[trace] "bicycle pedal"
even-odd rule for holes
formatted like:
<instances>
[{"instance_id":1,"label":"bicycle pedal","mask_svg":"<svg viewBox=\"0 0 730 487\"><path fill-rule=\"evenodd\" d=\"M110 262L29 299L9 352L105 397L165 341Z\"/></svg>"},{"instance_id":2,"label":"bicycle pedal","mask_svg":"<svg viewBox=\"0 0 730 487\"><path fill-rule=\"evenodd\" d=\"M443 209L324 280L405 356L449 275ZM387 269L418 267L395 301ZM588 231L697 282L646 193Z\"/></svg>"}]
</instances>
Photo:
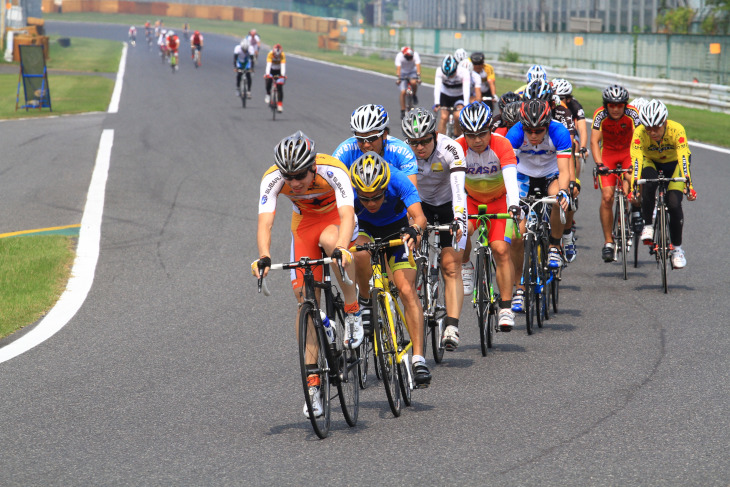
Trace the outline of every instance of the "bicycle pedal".
<instances>
[{"instance_id":1,"label":"bicycle pedal","mask_svg":"<svg viewBox=\"0 0 730 487\"><path fill-rule=\"evenodd\" d=\"M426 389L428 388L430 384L414 384L414 389Z\"/></svg>"}]
</instances>

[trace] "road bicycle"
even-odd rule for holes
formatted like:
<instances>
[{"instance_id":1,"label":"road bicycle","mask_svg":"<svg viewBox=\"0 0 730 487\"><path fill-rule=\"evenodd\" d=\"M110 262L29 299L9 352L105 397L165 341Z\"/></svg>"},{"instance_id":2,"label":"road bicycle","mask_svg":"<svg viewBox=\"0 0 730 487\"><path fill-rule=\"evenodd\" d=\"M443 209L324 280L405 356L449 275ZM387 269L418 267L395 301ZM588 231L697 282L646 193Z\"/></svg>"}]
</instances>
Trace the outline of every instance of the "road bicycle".
<instances>
[{"instance_id":1,"label":"road bicycle","mask_svg":"<svg viewBox=\"0 0 730 487\"><path fill-rule=\"evenodd\" d=\"M395 234L385 238L377 238L372 242L354 246L349 249L353 252L366 251L370 253L373 276L373 282L370 294L372 305L370 318L373 326L373 347L391 412L397 417L400 416L403 402L408 407L411 403L411 394L414 384L409 354L412 348L412 343L407 332L406 320L398 302L398 290L388 277L386 270L386 250L391 247L404 246L403 241ZM413 263L412 253L408 252L409 260Z\"/></svg>"},{"instance_id":2,"label":"road bicycle","mask_svg":"<svg viewBox=\"0 0 730 487\"><path fill-rule=\"evenodd\" d=\"M453 107L440 107L440 109L448 111L448 118L445 131L445 135L451 138L455 138L455 118L454 113L456 110L456 108L452 106Z\"/></svg>"},{"instance_id":3,"label":"road bicycle","mask_svg":"<svg viewBox=\"0 0 730 487\"><path fill-rule=\"evenodd\" d=\"M606 175L613 174L619 177L615 186L614 197L614 216L612 234L614 242L614 253L613 260L617 261L620 253L621 257L623 270L623 279L627 281L627 274L628 254L633 245L635 250L634 257L634 266L636 267L638 247L638 235L633 232L630 226L630 220L631 206L628 201L627 196L623 188L623 174L631 172L630 168L623 169L620 166L615 169L609 169L600 172L594 167L594 179L601 175Z\"/></svg>"},{"instance_id":4,"label":"road bicycle","mask_svg":"<svg viewBox=\"0 0 730 487\"><path fill-rule=\"evenodd\" d=\"M168 56L169 56L169 60L172 72L175 73L178 69L178 54L175 50L175 52L171 52Z\"/></svg>"},{"instance_id":5,"label":"road bicycle","mask_svg":"<svg viewBox=\"0 0 730 487\"><path fill-rule=\"evenodd\" d=\"M359 408L359 390L357 373L359 361L357 349L352 350L342 345L342 338L346 332L344 302L339 290L332 283L330 273L330 264L337 261L329 257L317 259L302 257L299 261L270 265L271 270L304 270L304 301L299 305L298 338L299 358L302 384L308 413L313 429L319 438L328 437L331 421L331 401L338 396L345 420L350 427L354 427L357 423ZM308 377L313 374L319 375L321 401L323 413L318 418L314 415L312 399L309 393ZM313 270L317 266L323 266L323 283L315 280ZM334 337L329 339L323 323L323 315L327 315ZM263 291L266 296L271 296L264 278L259 278L259 292ZM316 296L315 289L321 289L325 306L321 308ZM352 284L339 262L341 275L347 283ZM336 386L336 396L331 396L331 385ZM316 364L310 364L312 355L316 355Z\"/></svg>"},{"instance_id":6,"label":"road bicycle","mask_svg":"<svg viewBox=\"0 0 730 487\"><path fill-rule=\"evenodd\" d=\"M533 333L533 324L537 324L539 328L543 327L544 321L549 319L549 304L548 299L552 298L553 310L557 313L559 298L559 283L561 279L562 267L554 270L549 268L548 263L550 228L550 206L558 202L555 196L543 197L540 191L520 200L526 207L526 229L522 236L524 243L524 251L523 272L521 278L521 283L524 287L524 303L523 307L526 317L526 330L529 336ZM565 213L560 206L560 222L565 224Z\"/></svg>"},{"instance_id":7,"label":"road bicycle","mask_svg":"<svg viewBox=\"0 0 730 487\"><path fill-rule=\"evenodd\" d=\"M636 184L643 185L648 182L654 182L658 183L658 189L656 199L656 214L654 218L654 241L650 247L650 254L655 256L657 264L661 271L663 293L668 293L667 262L669 259L671 265L670 253L672 249L670 238L668 219L668 210L665 198L669 183L674 182L685 182L688 180L684 177L665 178L662 170L659 170L657 178L643 178L638 180ZM642 197L650 197L654 195L645 195Z\"/></svg>"},{"instance_id":8,"label":"road bicycle","mask_svg":"<svg viewBox=\"0 0 730 487\"><path fill-rule=\"evenodd\" d=\"M277 75L268 76L274 80L274 83L272 85L269 103L269 106L272 112L272 119L275 120L276 118L276 114L278 110L279 94L278 86L285 84L286 76Z\"/></svg>"},{"instance_id":9,"label":"road bicycle","mask_svg":"<svg viewBox=\"0 0 730 487\"><path fill-rule=\"evenodd\" d=\"M193 62L196 69L200 67L200 58L201 54L200 52L200 48L193 48L194 52L193 53Z\"/></svg>"},{"instance_id":10,"label":"road bicycle","mask_svg":"<svg viewBox=\"0 0 730 487\"><path fill-rule=\"evenodd\" d=\"M411 110L416 106L415 100L415 96L411 82L414 79L419 85L421 82L420 76L416 78L400 78L396 81L399 86L402 81L406 81L407 85L405 95L405 112L407 113Z\"/></svg>"},{"instance_id":11,"label":"road bicycle","mask_svg":"<svg viewBox=\"0 0 730 487\"><path fill-rule=\"evenodd\" d=\"M250 68L238 68L236 72L242 73L241 79L241 83L239 92L242 104L242 108L246 108L247 101L249 92L248 83L248 77L250 72Z\"/></svg>"},{"instance_id":12,"label":"road bicycle","mask_svg":"<svg viewBox=\"0 0 730 487\"><path fill-rule=\"evenodd\" d=\"M424 358L427 345L430 341L434 360L437 364L442 362L445 349L442 342L446 312L444 297L445 285L440 271L441 253L440 240L442 231L446 234L453 231L452 237L452 247L456 248L455 236L459 224L439 225L437 215L433 225L427 225L423 233L418 254L415 258L417 267L416 290L422 305L424 317Z\"/></svg>"},{"instance_id":13,"label":"road bicycle","mask_svg":"<svg viewBox=\"0 0 730 487\"><path fill-rule=\"evenodd\" d=\"M478 214L468 215L469 220L475 220L475 225L478 225L478 236L475 243L474 253L476 254L475 283L472 299L473 306L476 310L480 336L480 346L482 355L487 357L488 349L493 347L495 332L500 330L497 326L499 310L499 294L494 291L494 280L491 275L496 275L496 266L489 243L488 236L491 219L511 219L510 213L487 214L487 205L478 205Z\"/></svg>"}]
</instances>

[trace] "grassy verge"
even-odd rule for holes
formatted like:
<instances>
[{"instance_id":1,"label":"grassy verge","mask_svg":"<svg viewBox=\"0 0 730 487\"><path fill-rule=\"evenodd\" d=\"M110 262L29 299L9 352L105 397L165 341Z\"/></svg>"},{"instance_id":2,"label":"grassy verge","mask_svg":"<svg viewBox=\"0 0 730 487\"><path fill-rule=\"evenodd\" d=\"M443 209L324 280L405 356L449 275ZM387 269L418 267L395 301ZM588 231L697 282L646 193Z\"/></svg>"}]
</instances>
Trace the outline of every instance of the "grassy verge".
<instances>
[{"instance_id":1,"label":"grassy verge","mask_svg":"<svg viewBox=\"0 0 730 487\"><path fill-rule=\"evenodd\" d=\"M168 17L163 19L166 26L176 29L181 29L184 22L188 22L191 28L207 32L237 36L241 36L255 26L265 43L279 42L284 46L285 51L339 64L357 67L387 74L394 75L395 70L392 59L382 59L377 56L345 56L339 52L318 49L318 34L309 32L291 30L271 25L197 19ZM722 146L730 146L723 128L730 127L730 115L704 110L668 105L671 118L683 124L690 139ZM154 21L154 18L132 15L85 13L73 13L71 14L46 14L44 17L50 20L59 20L143 25L146 20ZM589 88L577 88L574 94L584 107L586 114L590 117L596 109L602 105L600 90ZM514 89L522 85L522 81L503 78L497 78L497 88L500 94ZM425 68L422 73L423 79L429 82L434 79L435 69Z\"/></svg>"},{"instance_id":2,"label":"grassy verge","mask_svg":"<svg viewBox=\"0 0 730 487\"><path fill-rule=\"evenodd\" d=\"M66 236L29 236L0 239L0 315L0 337L6 336L23 327L40 319L56 302L66 286L74 256L74 238Z\"/></svg>"},{"instance_id":3,"label":"grassy verge","mask_svg":"<svg viewBox=\"0 0 730 487\"><path fill-rule=\"evenodd\" d=\"M50 69L95 73L114 73L118 70L121 57L121 42L83 38L71 38L71 45L65 48L60 46L57 41L60 36L49 36L49 48L50 54L47 66Z\"/></svg>"}]
</instances>

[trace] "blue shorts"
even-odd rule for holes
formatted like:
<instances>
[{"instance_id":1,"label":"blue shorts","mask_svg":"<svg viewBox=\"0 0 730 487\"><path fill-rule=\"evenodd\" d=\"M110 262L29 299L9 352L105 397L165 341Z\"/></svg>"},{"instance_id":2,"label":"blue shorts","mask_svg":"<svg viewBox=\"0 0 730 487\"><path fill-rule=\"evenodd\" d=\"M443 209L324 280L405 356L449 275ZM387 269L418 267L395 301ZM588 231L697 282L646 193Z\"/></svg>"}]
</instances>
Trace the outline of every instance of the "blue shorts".
<instances>
[{"instance_id":1,"label":"blue shorts","mask_svg":"<svg viewBox=\"0 0 730 487\"><path fill-rule=\"evenodd\" d=\"M552 173L543 177L531 177L521 173L518 170L517 175L517 179L519 187L520 198L525 198L529 195L534 194L539 190L543 196L548 196L548 188L552 182L558 178L559 172Z\"/></svg>"}]
</instances>

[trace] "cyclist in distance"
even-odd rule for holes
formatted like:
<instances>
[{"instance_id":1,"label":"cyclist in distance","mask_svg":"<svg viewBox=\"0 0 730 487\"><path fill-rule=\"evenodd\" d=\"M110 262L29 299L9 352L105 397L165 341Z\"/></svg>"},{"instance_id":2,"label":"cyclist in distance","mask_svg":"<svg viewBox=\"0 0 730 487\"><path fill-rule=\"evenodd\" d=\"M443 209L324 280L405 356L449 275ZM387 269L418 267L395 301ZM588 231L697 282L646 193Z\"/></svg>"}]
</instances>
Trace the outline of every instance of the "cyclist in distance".
<instances>
[{"instance_id":1,"label":"cyclist in distance","mask_svg":"<svg viewBox=\"0 0 730 487\"><path fill-rule=\"evenodd\" d=\"M241 85L241 80L245 71L247 87L247 98L252 98L252 91L251 93L252 78L251 72L252 66L252 59L249 53L249 47L247 39L244 39L234 48L233 61L234 72L236 72L236 97L241 95L240 87Z\"/></svg>"},{"instance_id":2,"label":"cyclist in distance","mask_svg":"<svg viewBox=\"0 0 730 487\"><path fill-rule=\"evenodd\" d=\"M517 180L517 161L511 144L505 137L492 134L491 110L485 102L478 101L468 105L462 110L459 121L464 135L457 139L465 154L466 168L465 183L468 214L477 214L479 204L486 204L488 213L505 213L509 211L515 219L520 217L521 211L519 205L519 190ZM489 245L492 251L496 265L496 274L500 295L498 324L501 331L510 332L514 325L514 314L512 310L512 291L515 271L510 252L510 245L514 236L514 220L499 220L491 220L488 235ZM462 275L464 282L464 295L470 295L473 290L473 265L470 260L471 248L471 238L476 229L472 221L468 221L468 235L463 256Z\"/></svg>"},{"instance_id":3,"label":"cyclist in distance","mask_svg":"<svg viewBox=\"0 0 730 487\"><path fill-rule=\"evenodd\" d=\"M421 76L421 60L419 54L406 45L395 57L396 75L396 82L399 86L400 92L401 120L404 116L406 107L405 105L406 95L406 91L409 83L413 94L413 104L418 105L417 91Z\"/></svg>"},{"instance_id":4,"label":"cyclist in distance","mask_svg":"<svg viewBox=\"0 0 730 487\"><path fill-rule=\"evenodd\" d=\"M167 30L163 28L159 28L159 34L157 42L158 45L160 50L160 56L164 57L167 53L167 46L166 42Z\"/></svg>"},{"instance_id":5,"label":"cyclist in distance","mask_svg":"<svg viewBox=\"0 0 730 487\"><path fill-rule=\"evenodd\" d=\"M426 219L421 208L420 198L415 187L402 172L388 164L380 155L372 151L366 153L355 161L350 168L351 181L355 189L355 208L360 225L360 232L355 243L360 244L370 242L372 238L384 238L399 232L412 253L419 243L421 231L426 226ZM389 248L386 253L389 268L403 305L407 329L413 345L413 354L412 361L415 384L420 387L427 387L432 379L424 357L423 328L423 311L415 289L416 266L410 263L403 246ZM355 256L360 297L370 291L369 280L372 274L369 253L359 251ZM409 218L413 220L413 224L409 226Z\"/></svg>"},{"instance_id":6,"label":"cyclist in distance","mask_svg":"<svg viewBox=\"0 0 730 487\"><path fill-rule=\"evenodd\" d=\"M520 119L520 111L522 103L521 101L515 101L505 105L500 114L500 122L498 128L494 128L496 124L492 123L492 132L505 137L508 132Z\"/></svg>"},{"instance_id":7,"label":"cyclist in distance","mask_svg":"<svg viewBox=\"0 0 730 487\"><path fill-rule=\"evenodd\" d=\"M129 29L128 33L128 37L129 41L132 45L133 47L136 43L136 38L137 30L136 28L133 24Z\"/></svg>"},{"instance_id":8,"label":"cyclist in distance","mask_svg":"<svg viewBox=\"0 0 730 487\"><path fill-rule=\"evenodd\" d=\"M491 130L494 132L502 126L502 114L507 104L518 101L522 101L522 97L513 92L509 91L501 95L497 103L500 113L496 114L492 113ZM490 108L491 111L493 105L487 104ZM500 135L506 134L506 130L505 132Z\"/></svg>"},{"instance_id":9,"label":"cyclist in distance","mask_svg":"<svg viewBox=\"0 0 730 487\"><path fill-rule=\"evenodd\" d=\"M171 30L168 30L166 38L166 47L170 56L174 56L176 61L178 60L178 50L180 45L180 41L177 35ZM179 66L176 62L175 69L177 70Z\"/></svg>"},{"instance_id":10,"label":"cyclist in distance","mask_svg":"<svg viewBox=\"0 0 730 487\"><path fill-rule=\"evenodd\" d=\"M199 65L202 65L202 50L204 43L203 36L197 29L193 34L190 39L191 53L191 59L194 59L195 55L195 51L197 50L199 55Z\"/></svg>"},{"instance_id":11,"label":"cyclist in distance","mask_svg":"<svg viewBox=\"0 0 730 487\"><path fill-rule=\"evenodd\" d=\"M526 84L518 88L515 92L521 96L524 95L528 85L533 79L543 79L547 81L548 77L546 72L543 66L539 65L532 65L526 73Z\"/></svg>"},{"instance_id":12,"label":"cyclist in distance","mask_svg":"<svg viewBox=\"0 0 730 487\"><path fill-rule=\"evenodd\" d=\"M151 36L152 34L152 28L149 21L147 20L144 25L145 33L145 37L147 38Z\"/></svg>"},{"instance_id":13,"label":"cyclist in distance","mask_svg":"<svg viewBox=\"0 0 730 487\"><path fill-rule=\"evenodd\" d=\"M353 136L345 140L335 149L333 156L341 161L349 168L365 153L371 151L381 156L390 166L400 170L415 187L417 183L417 176L418 168L415 155L408 145L399 139L389 135L389 117L383 105L366 104L356 108L350 116L350 126ZM367 333L371 333L370 312L371 302L366 290L359 297L362 311L363 325Z\"/></svg>"},{"instance_id":14,"label":"cyclist in distance","mask_svg":"<svg viewBox=\"0 0 730 487\"><path fill-rule=\"evenodd\" d=\"M490 64L485 63L485 55L481 52L473 52L470 58L475 72L480 76L481 82L481 91L482 97L496 97L496 79L494 69ZM484 102L493 110L493 99Z\"/></svg>"},{"instance_id":15,"label":"cyclist in distance","mask_svg":"<svg viewBox=\"0 0 730 487\"><path fill-rule=\"evenodd\" d=\"M564 211L568 211L570 199L568 192L570 180L570 161L572 144L569 131L561 124L553 120L548 102L536 99L523 102L520 113L520 121L511 128L507 136L518 158L517 177L520 189L520 197L524 198L538 190L545 196L557 196L558 203ZM564 225L560 221L560 210L554 205L552 209L550 221L551 228L550 245L548 256L548 266L552 269L560 268L563 263L560 248ZM522 271L524 246L521 239L517 239L512 245L517 289L512 301L513 311L523 312L524 290L519 281ZM520 222L520 230L524 233L525 221Z\"/></svg>"},{"instance_id":16,"label":"cyclist in distance","mask_svg":"<svg viewBox=\"0 0 730 487\"><path fill-rule=\"evenodd\" d=\"M352 264L353 257L348 249L357 236L358 227L353 204L354 197L347 170L340 162L328 155L316 153L314 142L299 131L277 143L274 152L274 163L264 174L260 187L257 241L260 258L252 263L252 272L255 277L267 276L271 262L271 232L274 222L278 195L282 194L291 200L293 207L291 225L292 239L292 260L296 261L305 256L315 259L320 257L323 249L326 254L340 261L354 282L356 278ZM344 346L354 348L362 344L363 334L355 284L347 285L342 279L337 264L332 266L344 295L346 312ZM308 378L316 416L322 413L319 391L318 375L312 374ZM292 286L295 297L300 304L303 300L304 274L302 270L292 271ZM322 268L314 268L315 278L320 282L323 277ZM311 356L312 364L316 364L316 349ZM308 416L306 403L303 410Z\"/></svg>"},{"instance_id":17,"label":"cyclist in distance","mask_svg":"<svg viewBox=\"0 0 730 487\"><path fill-rule=\"evenodd\" d=\"M454 53L453 56L454 58L457 62L457 64L460 63L469 57L467 52L465 49L461 48L457 48Z\"/></svg>"},{"instance_id":18,"label":"cyclist in distance","mask_svg":"<svg viewBox=\"0 0 730 487\"><path fill-rule=\"evenodd\" d=\"M459 243L458 248L453 248L451 236L443 235L440 241L441 252L440 263L445 288L444 295L447 316L444 320L445 328L441 338L444 348L450 352L457 349L459 342L459 319L464 297L461 270L464 242L460 242L466 231L466 195L464 185L466 167L462 147L452 139L436 132L436 119L432 111L419 108L415 108L406 114L402 122L402 128L408 143L416 154L418 167L418 190L424 215L430 224L435 224L436 218L441 225L455 222L458 226L456 238Z\"/></svg>"},{"instance_id":19,"label":"cyclist in distance","mask_svg":"<svg viewBox=\"0 0 730 487\"><path fill-rule=\"evenodd\" d=\"M613 209L615 188L618 183L622 184L625 194L629 193L630 172L621 177L615 174L604 174L604 171L616 169L620 163L622 169L629 169L631 165L631 156L630 152L632 137L636 126L640 125L639 116L634 107L628 104L629 93L623 86L611 85L602 92L603 105L594 112L591 136L591 151L598 170L601 193L601 202L599 214L604 237L602 256L604 262L613 262L615 245L613 238ZM634 201L631 216L632 230L639 233L642 229L642 220L638 203Z\"/></svg>"},{"instance_id":20,"label":"cyclist in distance","mask_svg":"<svg viewBox=\"0 0 730 487\"><path fill-rule=\"evenodd\" d=\"M470 59L467 58L459 63L459 69L462 69L468 72L470 81L470 88L469 103L474 102L472 101L482 100L481 81L479 74L474 71L474 66Z\"/></svg>"},{"instance_id":21,"label":"cyclist in distance","mask_svg":"<svg viewBox=\"0 0 730 487\"><path fill-rule=\"evenodd\" d=\"M266 89L265 104L270 102L271 89L276 77L286 78L286 58L281 45L277 43L267 55L266 63L265 76ZM283 80L280 81L276 80L276 88L278 92L277 111L283 112Z\"/></svg>"},{"instance_id":22,"label":"cyclist in distance","mask_svg":"<svg viewBox=\"0 0 730 487\"><path fill-rule=\"evenodd\" d=\"M252 68L254 62L257 62L261 45L261 38L257 33L256 29L252 29L249 33L245 38L248 42L248 47L249 53L252 57Z\"/></svg>"},{"instance_id":23,"label":"cyclist in distance","mask_svg":"<svg viewBox=\"0 0 730 487\"><path fill-rule=\"evenodd\" d=\"M438 111L441 107L446 108L455 107L453 115L455 120L457 120L461 109L469 99L470 91L470 77L469 73L462 69L458 69L458 64L453 56L448 55L442 59L440 69L436 70L434 89L434 109ZM438 126L438 132L443 134L446 130L449 114L447 110L441 110L440 118ZM458 136L459 125L455 123L454 129Z\"/></svg>"},{"instance_id":24,"label":"cyclist in distance","mask_svg":"<svg viewBox=\"0 0 730 487\"><path fill-rule=\"evenodd\" d=\"M633 165L632 192L641 191L641 202L644 226L640 239L649 244L654 239L653 216L655 205L655 194L659 183L646 183L642 190L637 187L636 180L643 178L656 178L661 170L665 177L686 177L688 182L669 182L666 198L669 216L669 228L671 243L673 247L671 259L673 268L679 269L686 266L686 258L682 248L683 214L682 206L683 192L686 192L688 201L694 201L697 195L693 187L690 172L691 155L684 127L676 121L668 120L668 110L662 102L654 98L643 106L639 114L640 125L634 131L630 152Z\"/></svg>"},{"instance_id":25,"label":"cyclist in distance","mask_svg":"<svg viewBox=\"0 0 730 487\"><path fill-rule=\"evenodd\" d=\"M582 156L587 156L588 152L587 121L583 107L578 100L573 97L573 88L571 83L567 80L558 78L553 80L552 84L555 94L559 96L561 102L572 114L578 137L574 141L574 146ZM580 177L580 164L576 162L576 177Z\"/></svg>"}]
</instances>

